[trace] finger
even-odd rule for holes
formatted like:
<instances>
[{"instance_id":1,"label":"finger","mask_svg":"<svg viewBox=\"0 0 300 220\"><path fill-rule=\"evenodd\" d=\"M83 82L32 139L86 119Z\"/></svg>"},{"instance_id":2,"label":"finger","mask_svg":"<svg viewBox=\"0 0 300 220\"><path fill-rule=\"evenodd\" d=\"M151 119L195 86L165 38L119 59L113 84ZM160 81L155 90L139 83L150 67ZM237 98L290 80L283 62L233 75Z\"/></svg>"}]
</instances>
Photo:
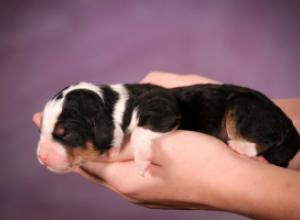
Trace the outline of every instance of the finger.
<instances>
[{"instance_id":1,"label":"finger","mask_svg":"<svg viewBox=\"0 0 300 220\"><path fill-rule=\"evenodd\" d=\"M135 166L133 161L129 161L127 162L103 163L88 163L83 166L85 170L89 172L92 175L98 177L110 186L122 194L128 195L134 192L140 192L147 189L151 188L154 184L158 184L158 182L162 173L160 167L153 165L149 166L148 172L146 172L144 176L140 176L136 171Z\"/></svg>"},{"instance_id":2,"label":"finger","mask_svg":"<svg viewBox=\"0 0 300 220\"><path fill-rule=\"evenodd\" d=\"M73 172L78 174L83 177L94 183L102 185L107 188L115 192L117 191L111 186L104 181L104 179L103 179L97 175L96 175L88 170L87 170L83 167L77 167L73 169Z\"/></svg>"},{"instance_id":3,"label":"finger","mask_svg":"<svg viewBox=\"0 0 300 220\"><path fill-rule=\"evenodd\" d=\"M121 196L125 199L129 201L130 202L134 203L138 203L138 201L134 200L135 199L129 197L125 195L121 192L119 191L114 187L105 181L97 175L94 174L94 173L87 169L81 166L82 167L78 167L72 170L74 171L72 172L76 173L90 181L99 185L99 184L116 193Z\"/></svg>"},{"instance_id":4,"label":"finger","mask_svg":"<svg viewBox=\"0 0 300 220\"><path fill-rule=\"evenodd\" d=\"M131 198L124 195L119 191L111 185L106 182L101 178L83 167L79 167L73 170L73 171L83 177L94 183L99 184L114 192L118 194L124 198L131 202L136 203L136 201Z\"/></svg>"},{"instance_id":5,"label":"finger","mask_svg":"<svg viewBox=\"0 0 300 220\"><path fill-rule=\"evenodd\" d=\"M72 170L73 172L78 174L83 177L91 181L92 182L99 184L101 184L105 183L103 179L98 176L95 175L91 173L87 170L86 170L81 166L82 167L77 167Z\"/></svg>"},{"instance_id":6,"label":"finger","mask_svg":"<svg viewBox=\"0 0 300 220\"><path fill-rule=\"evenodd\" d=\"M180 161L185 154L189 154L184 146L188 144L190 149L202 147L202 153L211 153L211 147L213 146L221 152L222 151L231 152L228 148L223 142L216 138L199 132L188 131L180 130L176 130L161 137L154 141L152 149L152 163L162 166L164 166L168 163L174 162L176 161ZM170 159L175 160L171 161Z\"/></svg>"},{"instance_id":7,"label":"finger","mask_svg":"<svg viewBox=\"0 0 300 220\"><path fill-rule=\"evenodd\" d=\"M181 86L187 86L195 84L211 83L214 84L221 84L221 82L214 80L198 75L177 74L165 72L150 72L150 73L146 75L146 77L139 83L151 83L162 86L167 88L171 88Z\"/></svg>"},{"instance_id":8,"label":"finger","mask_svg":"<svg viewBox=\"0 0 300 220\"><path fill-rule=\"evenodd\" d=\"M126 137L124 141L124 142L123 146L119 149L114 148L114 147L107 152L103 154L100 155L95 162L107 163L108 162L120 162L133 161L134 159L132 148L130 145L130 137ZM154 142L152 146L152 148L156 146L155 145L158 145L157 149L160 145L158 141L158 144L155 143L155 142ZM156 162L153 163L156 164Z\"/></svg>"},{"instance_id":9,"label":"finger","mask_svg":"<svg viewBox=\"0 0 300 220\"><path fill-rule=\"evenodd\" d=\"M100 155L97 159L96 162L102 162L106 163L109 162L113 162L128 161L133 160L133 156L132 151L130 146L130 142L128 137L126 138L125 138L123 146L120 148L114 148L116 147L111 148L108 152L105 153Z\"/></svg>"},{"instance_id":10,"label":"finger","mask_svg":"<svg viewBox=\"0 0 300 220\"><path fill-rule=\"evenodd\" d=\"M38 112L34 114L32 119L33 121L37 127L41 127L40 126L42 115L42 113L40 112Z\"/></svg>"},{"instance_id":11,"label":"finger","mask_svg":"<svg viewBox=\"0 0 300 220\"><path fill-rule=\"evenodd\" d=\"M167 88L171 88L177 86L178 86L178 84L181 80L179 75L171 73L163 72L150 72L147 76L139 82L143 84L150 83L162 86Z\"/></svg>"}]
</instances>

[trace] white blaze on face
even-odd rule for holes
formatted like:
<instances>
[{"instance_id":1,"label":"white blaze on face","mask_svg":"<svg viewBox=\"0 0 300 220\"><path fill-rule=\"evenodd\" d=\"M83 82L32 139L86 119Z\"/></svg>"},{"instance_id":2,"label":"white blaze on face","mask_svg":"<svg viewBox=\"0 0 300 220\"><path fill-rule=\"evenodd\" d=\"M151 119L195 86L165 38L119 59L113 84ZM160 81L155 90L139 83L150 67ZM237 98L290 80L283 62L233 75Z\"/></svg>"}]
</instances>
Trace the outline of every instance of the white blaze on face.
<instances>
[{"instance_id":1,"label":"white blaze on face","mask_svg":"<svg viewBox=\"0 0 300 220\"><path fill-rule=\"evenodd\" d=\"M58 118L62 111L63 99L57 100L50 100L46 105L43 112L41 128L41 133L37 151L38 158L41 164L45 165L54 171L55 170L59 171L63 171L69 167L68 156L66 151L64 147L60 144L54 141L52 137L52 132L53 132Z\"/></svg>"},{"instance_id":2,"label":"white blaze on face","mask_svg":"<svg viewBox=\"0 0 300 220\"><path fill-rule=\"evenodd\" d=\"M64 98L57 100L50 100L46 105L43 111L43 116L41 130L41 134L44 135L51 135L53 131L58 118L62 111L63 102Z\"/></svg>"},{"instance_id":3,"label":"white blaze on face","mask_svg":"<svg viewBox=\"0 0 300 220\"><path fill-rule=\"evenodd\" d=\"M74 90L80 89L84 89L92 91L99 95L102 99L101 89L97 86L90 83L85 82L81 82L81 83L71 86L62 92L62 98L57 100L55 99L49 101L46 105L43 111L42 118L40 139L38 145L37 151L38 159L40 163L47 166L51 171L56 172L64 172L68 170L71 166L67 151L63 145L53 140L52 135L53 132L58 119L62 111L65 95Z\"/></svg>"}]
</instances>

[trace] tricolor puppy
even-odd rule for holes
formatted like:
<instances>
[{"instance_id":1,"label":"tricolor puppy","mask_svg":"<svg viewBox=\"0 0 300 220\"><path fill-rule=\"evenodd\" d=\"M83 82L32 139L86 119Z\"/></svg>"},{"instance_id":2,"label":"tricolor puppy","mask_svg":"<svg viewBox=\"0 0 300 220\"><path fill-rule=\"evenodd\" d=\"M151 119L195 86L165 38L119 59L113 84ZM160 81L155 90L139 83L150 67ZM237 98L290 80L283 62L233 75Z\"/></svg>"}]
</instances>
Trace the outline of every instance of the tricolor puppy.
<instances>
[{"instance_id":1,"label":"tricolor puppy","mask_svg":"<svg viewBox=\"0 0 300 220\"><path fill-rule=\"evenodd\" d=\"M151 163L151 147L153 140L175 129L192 130L212 135L224 141L237 152L251 156L262 156L271 163L283 167L287 166L289 161L298 152L300 145L300 137L290 119L264 95L256 91L247 88L230 85L222 85L206 84L168 89L149 84L134 84L98 86L90 83L83 82L67 87L60 92L46 104L43 113L40 138L38 145L37 155L40 162L54 172L68 172L75 166L79 166L88 161L93 161L101 154L112 148L119 149L126 135L131 135L131 144L138 173L143 174Z\"/></svg>"}]
</instances>

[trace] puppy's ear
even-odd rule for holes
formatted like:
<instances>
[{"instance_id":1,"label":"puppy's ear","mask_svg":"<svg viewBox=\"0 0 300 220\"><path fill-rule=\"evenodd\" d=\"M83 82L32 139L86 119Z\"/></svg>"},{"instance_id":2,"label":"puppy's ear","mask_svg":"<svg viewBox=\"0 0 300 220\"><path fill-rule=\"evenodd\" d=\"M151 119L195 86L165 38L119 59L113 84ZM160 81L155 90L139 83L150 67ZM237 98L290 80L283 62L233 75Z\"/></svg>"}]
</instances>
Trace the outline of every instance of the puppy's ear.
<instances>
[{"instance_id":1,"label":"puppy's ear","mask_svg":"<svg viewBox=\"0 0 300 220\"><path fill-rule=\"evenodd\" d=\"M99 114L95 119L94 123L93 132L93 137L95 145L96 148L102 153L106 151L112 147L113 133L113 125L112 120L111 120L103 115L101 118Z\"/></svg>"}]
</instances>

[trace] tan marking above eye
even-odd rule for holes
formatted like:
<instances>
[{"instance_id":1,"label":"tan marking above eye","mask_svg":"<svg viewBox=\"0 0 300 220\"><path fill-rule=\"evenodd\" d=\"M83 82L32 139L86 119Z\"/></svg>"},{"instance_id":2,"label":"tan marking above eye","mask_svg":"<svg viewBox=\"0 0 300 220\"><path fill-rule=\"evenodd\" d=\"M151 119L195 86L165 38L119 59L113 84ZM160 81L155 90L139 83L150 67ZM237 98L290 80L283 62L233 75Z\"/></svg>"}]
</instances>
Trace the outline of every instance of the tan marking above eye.
<instances>
[{"instance_id":1,"label":"tan marking above eye","mask_svg":"<svg viewBox=\"0 0 300 220\"><path fill-rule=\"evenodd\" d=\"M64 127L60 126L56 126L56 127L53 133L60 136L64 135L65 131Z\"/></svg>"}]
</instances>

